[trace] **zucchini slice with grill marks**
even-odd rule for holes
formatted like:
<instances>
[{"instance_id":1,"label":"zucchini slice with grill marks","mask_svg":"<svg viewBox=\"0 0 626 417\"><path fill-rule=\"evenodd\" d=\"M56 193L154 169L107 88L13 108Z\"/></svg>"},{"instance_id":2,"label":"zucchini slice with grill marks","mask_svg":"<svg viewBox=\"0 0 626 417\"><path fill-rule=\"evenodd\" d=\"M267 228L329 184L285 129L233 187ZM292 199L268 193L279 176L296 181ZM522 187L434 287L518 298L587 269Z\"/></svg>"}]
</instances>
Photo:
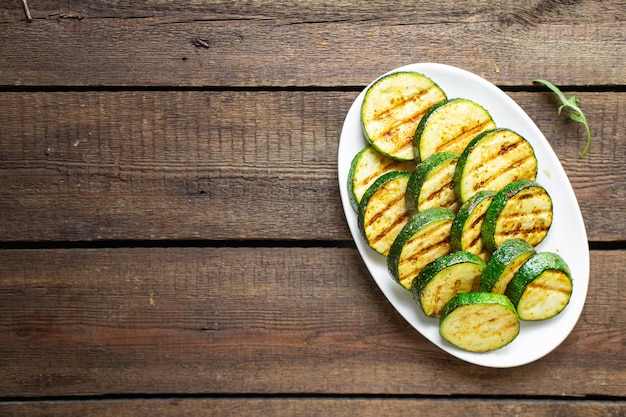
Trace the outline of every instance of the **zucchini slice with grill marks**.
<instances>
[{"instance_id":1,"label":"zucchini slice with grill marks","mask_svg":"<svg viewBox=\"0 0 626 417\"><path fill-rule=\"evenodd\" d=\"M573 286L570 269L562 257L555 253L549 252L539 252L524 263L512 279L506 291L506 295L510 298L517 311L520 320L542 320L550 318L561 312L568 304L572 294Z\"/></svg>"},{"instance_id":2,"label":"zucchini slice with grill marks","mask_svg":"<svg viewBox=\"0 0 626 417\"><path fill-rule=\"evenodd\" d=\"M464 202L477 192L481 190L489 190L498 191L511 182L521 179L536 180L538 166L533 147L526 139L510 129L499 128L482 133L470 142L460 156L454 177L455 192L458 198Z\"/></svg>"},{"instance_id":3,"label":"zucchini slice with grill marks","mask_svg":"<svg viewBox=\"0 0 626 417\"><path fill-rule=\"evenodd\" d=\"M410 212L421 211L428 208L437 207L444 207L456 212L460 205L454 193L453 178L458 158L458 154L447 152L441 152L433 155L426 160L417 165L411 176L407 185L406 200L407 207Z\"/></svg>"},{"instance_id":4,"label":"zucchini slice with grill marks","mask_svg":"<svg viewBox=\"0 0 626 417\"><path fill-rule=\"evenodd\" d=\"M433 106L421 119L415 131L413 138L413 149L416 159L423 161L433 154L446 151L461 154L472 139L481 133L496 127L495 123L487 110L477 103L468 99L460 98L446 100Z\"/></svg>"},{"instance_id":5,"label":"zucchini slice with grill marks","mask_svg":"<svg viewBox=\"0 0 626 417\"><path fill-rule=\"evenodd\" d=\"M522 265L531 257L536 253L534 247L527 242L521 239L515 239L504 242L501 246L496 249L483 272L479 290L483 292L491 292L500 294L504 294L510 281Z\"/></svg>"},{"instance_id":6,"label":"zucchini slice with grill marks","mask_svg":"<svg viewBox=\"0 0 626 417\"><path fill-rule=\"evenodd\" d=\"M387 265L391 276L407 290L411 290L413 282L423 267L437 258L450 252L449 235L454 213L447 209L439 207L435 207L419 212L411 217L397 236L388 253Z\"/></svg>"},{"instance_id":7,"label":"zucchini slice with grill marks","mask_svg":"<svg viewBox=\"0 0 626 417\"><path fill-rule=\"evenodd\" d=\"M541 185L532 180L522 179L509 184L497 192L485 214L481 230L481 237L486 248L492 252L503 243L508 240L519 238L525 240L533 246L537 245L545 238L552 223L553 215L553 206L551 197Z\"/></svg>"},{"instance_id":8,"label":"zucchini slice with grill marks","mask_svg":"<svg viewBox=\"0 0 626 417\"><path fill-rule=\"evenodd\" d=\"M486 265L482 260L475 255L468 252L453 252L442 256L423 267L413 282L412 289L413 297L420 305L426 316L433 317L439 317L443 308L447 302L459 293L466 292L473 292L478 290L482 273Z\"/></svg>"},{"instance_id":9,"label":"zucchini slice with grill marks","mask_svg":"<svg viewBox=\"0 0 626 417\"><path fill-rule=\"evenodd\" d=\"M413 172L416 165L414 161L398 161L388 158L377 151L371 146L367 146L356 154L352 161L348 176L348 193L350 202L355 211L358 211L358 205L364 193L375 180L384 173L392 171L400 171Z\"/></svg>"},{"instance_id":10,"label":"zucchini slice with grill marks","mask_svg":"<svg viewBox=\"0 0 626 417\"><path fill-rule=\"evenodd\" d=\"M358 219L358 224L362 234L369 246L382 255L387 255L391 246L398 234L410 217L405 204L405 195L407 183L411 174L407 172L397 171L390 171L377 178L364 194L359 204Z\"/></svg>"},{"instance_id":11,"label":"zucchini slice with grill marks","mask_svg":"<svg viewBox=\"0 0 626 417\"><path fill-rule=\"evenodd\" d=\"M402 160L413 160L412 138L416 128L423 115L434 105L446 99L446 94L435 82L425 75L416 72L406 71L400 71L382 76L371 85L365 93L361 109L361 122L366 139L381 153L393 159Z\"/></svg>"},{"instance_id":12,"label":"zucchini slice with grill marks","mask_svg":"<svg viewBox=\"0 0 626 417\"><path fill-rule=\"evenodd\" d=\"M492 254L484 246L481 236L482 223L486 212L495 194L493 191L484 190L478 192L463 204L459 210L452 224L450 241L452 251L467 251L473 253L486 262Z\"/></svg>"},{"instance_id":13,"label":"zucchini slice with grill marks","mask_svg":"<svg viewBox=\"0 0 626 417\"><path fill-rule=\"evenodd\" d=\"M507 345L516 338L520 330L520 323L513 304L505 295L491 293L476 292L472 293L460 293L450 300L443 309L439 326L440 335L450 343L464 350L475 352L486 352L499 349Z\"/></svg>"}]
</instances>

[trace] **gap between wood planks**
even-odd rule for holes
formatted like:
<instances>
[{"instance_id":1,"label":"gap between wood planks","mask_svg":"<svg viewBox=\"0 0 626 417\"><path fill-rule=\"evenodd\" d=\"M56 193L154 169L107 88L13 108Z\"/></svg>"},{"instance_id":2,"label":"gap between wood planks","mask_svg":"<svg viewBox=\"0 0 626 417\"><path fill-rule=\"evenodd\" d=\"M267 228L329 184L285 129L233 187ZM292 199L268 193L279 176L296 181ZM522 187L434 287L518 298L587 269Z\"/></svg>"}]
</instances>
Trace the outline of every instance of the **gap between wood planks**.
<instances>
[{"instance_id":1,"label":"gap between wood planks","mask_svg":"<svg viewBox=\"0 0 626 417\"><path fill-rule=\"evenodd\" d=\"M146 249L155 248L221 248L225 247L234 248L275 248L279 247L286 248L356 248L354 241L297 240L263 240L259 239L245 240L210 240L167 239L163 240L107 240L85 241L28 241L0 242L0 250L21 250L30 249L34 250L57 249L109 249L142 248Z\"/></svg>"},{"instance_id":2,"label":"gap between wood planks","mask_svg":"<svg viewBox=\"0 0 626 417\"><path fill-rule=\"evenodd\" d=\"M601 402L626 403L621 397L602 395L580 396L572 395L568 396L530 395L436 395L414 394L339 394L331 393L327 394L321 393L239 393L227 394L221 393L217 394L169 393L150 394L142 393L128 394L80 395L63 395L20 397L0 397L0 404L13 402L30 403L45 401L78 401L83 402L88 401L92 402L134 400L214 400L263 399L286 400L292 399L366 400L375 400L379 399L394 400L473 400L496 401L542 401L565 402L571 401L582 402Z\"/></svg>"}]
</instances>

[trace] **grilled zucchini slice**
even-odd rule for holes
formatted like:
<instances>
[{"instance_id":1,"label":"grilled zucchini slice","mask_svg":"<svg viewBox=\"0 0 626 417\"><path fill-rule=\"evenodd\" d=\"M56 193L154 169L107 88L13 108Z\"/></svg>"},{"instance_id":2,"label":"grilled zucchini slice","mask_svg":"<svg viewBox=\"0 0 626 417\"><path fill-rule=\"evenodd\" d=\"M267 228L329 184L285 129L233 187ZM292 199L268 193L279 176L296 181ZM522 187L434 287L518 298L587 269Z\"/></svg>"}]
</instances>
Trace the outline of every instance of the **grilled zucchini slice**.
<instances>
[{"instance_id":1,"label":"grilled zucchini slice","mask_svg":"<svg viewBox=\"0 0 626 417\"><path fill-rule=\"evenodd\" d=\"M364 193L373 183L378 177L387 172L394 171L398 171L413 172L416 165L414 161L396 161L385 156L378 152L371 146L367 146L356 154L352 161L348 176L348 191L350 203L355 211L358 211L358 205Z\"/></svg>"},{"instance_id":2,"label":"grilled zucchini slice","mask_svg":"<svg viewBox=\"0 0 626 417\"><path fill-rule=\"evenodd\" d=\"M477 192L481 190L487 190L498 191L511 182L521 179L536 180L538 166L533 147L526 139L510 129L499 128L482 133L470 142L460 156L454 177L454 184L456 196L464 202Z\"/></svg>"},{"instance_id":3,"label":"grilled zucchini slice","mask_svg":"<svg viewBox=\"0 0 626 417\"><path fill-rule=\"evenodd\" d=\"M410 212L414 212L434 207L445 207L455 212L459 209L459 204L454 193L453 178L458 158L458 154L447 152L441 152L433 155L426 160L417 165L411 176L407 185L406 200L407 207Z\"/></svg>"},{"instance_id":4,"label":"grilled zucchini slice","mask_svg":"<svg viewBox=\"0 0 626 417\"><path fill-rule=\"evenodd\" d=\"M454 213L447 209L439 207L435 207L419 212L410 218L397 236L389 251L387 261L388 269L392 277L406 289L411 290L413 282L423 267L437 258L450 252L449 235Z\"/></svg>"},{"instance_id":5,"label":"grilled zucchini slice","mask_svg":"<svg viewBox=\"0 0 626 417\"><path fill-rule=\"evenodd\" d=\"M464 292L473 292L478 290L485 263L475 255L468 252L453 252L442 256L423 267L413 282L412 289L413 297L420 305L426 316L433 317L440 317L442 309L448 301L458 294Z\"/></svg>"},{"instance_id":6,"label":"grilled zucchini slice","mask_svg":"<svg viewBox=\"0 0 626 417\"><path fill-rule=\"evenodd\" d=\"M405 205L405 197L406 187L411 173L399 171L390 171L377 178L364 194L359 204L358 219L358 224L362 234L369 246L379 253L386 256L391 246L398 234L410 217Z\"/></svg>"},{"instance_id":7,"label":"grilled zucchini slice","mask_svg":"<svg viewBox=\"0 0 626 417\"><path fill-rule=\"evenodd\" d=\"M479 291L486 292L491 292L500 294L504 294L510 281L522 265L531 257L535 254L535 250L533 246L521 239L514 239L504 242L501 246L497 248L488 262L482 276Z\"/></svg>"},{"instance_id":8,"label":"grilled zucchini slice","mask_svg":"<svg viewBox=\"0 0 626 417\"><path fill-rule=\"evenodd\" d=\"M460 293L450 300L443 309L439 326L440 335L450 343L462 349L473 352L486 352L499 349L507 345L516 338L520 330L520 323L513 304L505 295L491 293L476 292L472 293Z\"/></svg>"},{"instance_id":9,"label":"grilled zucchini slice","mask_svg":"<svg viewBox=\"0 0 626 417\"><path fill-rule=\"evenodd\" d=\"M570 269L562 257L555 253L549 252L539 252L524 263L511 281L506 291L506 295L510 298L517 311L520 320L542 320L550 318L561 312L568 304L572 294L573 286Z\"/></svg>"},{"instance_id":10,"label":"grilled zucchini slice","mask_svg":"<svg viewBox=\"0 0 626 417\"><path fill-rule=\"evenodd\" d=\"M374 82L365 93L361 109L361 122L366 139L382 154L396 160L413 160L412 138L416 128L423 115L434 105L446 99L446 95L442 89L428 77L420 73L408 71L400 71L383 76Z\"/></svg>"},{"instance_id":11,"label":"grilled zucchini slice","mask_svg":"<svg viewBox=\"0 0 626 417\"><path fill-rule=\"evenodd\" d=\"M535 181L524 179L510 183L495 195L485 214L481 230L481 236L486 249L492 252L503 243L508 240L519 238L525 240L533 246L537 245L545 238L552 223L553 215L552 199L545 189Z\"/></svg>"},{"instance_id":12,"label":"grilled zucchini slice","mask_svg":"<svg viewBox=\"0 0 626 417\"><path fill-rule=\"evenodd\" d=\"M482 223L486 212L495 194L493 191L484 190L478 192L461 206L452 224L450 241L452 251L468 251L478 256L484 261L490 260L491 252L484 247L481 234Z\"/></svg>"},{"instance_id":13,"label":"grilled zucchini slice","mask_svg":"<svg viewBox=\"0 0 626 417\"><path fill-rule=\"evenodd\" d=\"M472 139L483 132L495 128L496 126L489 112L477 103L468 99L460 98L446 100L433 106L421 119L415 131L413 138L413 149L416 159L422 162L433 154L446 151L461 154Z\"/></svg>"}]
</instances>

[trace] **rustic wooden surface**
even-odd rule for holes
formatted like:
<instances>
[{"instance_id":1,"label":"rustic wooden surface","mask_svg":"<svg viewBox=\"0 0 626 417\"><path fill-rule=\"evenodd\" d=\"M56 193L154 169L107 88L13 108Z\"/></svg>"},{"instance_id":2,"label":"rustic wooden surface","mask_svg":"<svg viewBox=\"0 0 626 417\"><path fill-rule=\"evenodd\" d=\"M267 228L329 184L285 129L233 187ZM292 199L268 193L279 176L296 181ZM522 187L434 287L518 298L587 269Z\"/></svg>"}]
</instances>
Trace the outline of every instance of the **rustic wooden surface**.
<instances>
[{"instance_id":1,"label":"rustic wooden surface","mask_svg":"<svg viewBox=\"0 0 626 417\"><path fill-rule=\"evenodd\" d=\"M174 2L28 1L33 20L28 24L20 0L0 3L0 416L334 415L533 416L626 416L626 280L626 68L626 10L619 1L439 2L357 2ZM574 331L554 352L531 364L506 370L471 366L439 350L408 325L382 295L362 263L344 221L337 178L337 144L345 113L360 90L378 74L412 62L442 62L470 70L501 86L529 114L546 135L571 180L585 220L591 253L591 276L586 306ZM556 97L531 83L533 78L546 78L580 97L594 138L588 155L578 158L585 141L583 127L556 113Z\"/></svg>"}]
</instances>

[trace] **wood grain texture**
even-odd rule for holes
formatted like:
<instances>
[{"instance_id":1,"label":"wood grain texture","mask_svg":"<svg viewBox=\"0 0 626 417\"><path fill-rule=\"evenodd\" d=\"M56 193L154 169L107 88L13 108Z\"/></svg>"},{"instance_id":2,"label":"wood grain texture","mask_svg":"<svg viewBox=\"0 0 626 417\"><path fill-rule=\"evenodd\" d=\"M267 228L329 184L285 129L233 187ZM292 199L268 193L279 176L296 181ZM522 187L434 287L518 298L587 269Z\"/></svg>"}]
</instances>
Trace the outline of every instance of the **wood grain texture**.
<instances>
[{"instance_id":1,"label":"wood grain texture","mask_svg":"<svg viewBox=\"0 0 626 417\"><path fill-rule=\"evenodd\" d=\"M190 394L360 394L555 396L621 396L626 382L626 369L623 354L626 321L624 288L626 272L626 251L593 251L588 302L574 331L554 352L533 364L511 369L490 369L467 364L439 350L408 325L391 307L369 276L354 248L265 248L68 249L50 250L0 250L0 394L9 397L36 396Z\"/></svg>"},{"instance_id":2,"label":"wood grain texture","mask_svg":"<svg viewBox=\"0 0 626 417\"><path fill-rule=\"evenodd\" d=\"M507 417L550 417L562 415L570 417L624 417L625 403L620 401L612 402L586 401L556 401L484 400L380 399L236 399L183 399L173 398L161 400L62 401L47 401L0 404L0 413L6 417L30 416L28 417L83 416L87 415L95 417L111 416L122 417L134 417L140 415L149 415L155 417L201 416L224 417L234 417L271 415L276 417L311 416L323 416L344 417L358 415L362 417L374 417L385 416L406 417L420 415L427 415L431 417L463 417L472 416Z\"/></svg>"},{"instance_id":3,"label":"wood grain texture","mask_svg":"<svg viewBox=\"0 0 626 417\"><path fill-rule=\"evenodd\" d=\"M523 4L511 4L505 1L479 1L459 3L452 0L424 0L417 4L402 0L397 2L398 7L390 8L385 0L374 0L360 5L351 0L339 0L331 2L298 0L250 0L243 3L194 0L187 1L184 6L178 3L159 0L146 0L139 3L131 0L119 0L106 2L93 0L60 2L56 0L30 0L31 12L35 18L44 19L71 18L111 18L120 19L154 17L175 19L214 20L227 17L253 20L278 18L308 21L356 21L365 16L373 16L395 21L413 21L418 17L427 22L443 24L458 21L479 22L494 19L502 22L537 23L563 23L567 20L579 20L584 17L587 21L596 23L607 19L601 13L611 13L615 20L623 21L626 15L619 1L587 1L582 4L566 0L530 1ZM7 22L23 21L25 16L20 4L6 3L2 5L2 21Z\"/></svg>"},{"instance_id":4,"label":"wood grain texture","mask_svg":"<svg viewBox=\"0 0 626 417\"><path fill-rule=\"evenodd\" d=\"M3 219L0 229L0 241L44 241L175 239L299 239L350 240L339 198L337 175L337 147L345 114L358 92L306 91L125 91L117 92L0 92L0 209ZM572 182L592 241L626 241L626 223L612 221L626 211L626 169L623 163L626 150L625 93L577 93L591 124L593 142L586 158L578 158L586 137L582 126L556 113L557 103L553 94L542 92L514 92L509 94L530 114L549 140Z\"/></svg>"},{"instance_id":5,"label":"wood grain texture","mask_svg":"<svg viewBox=\"0 0 626 417\"><path fill-rule=\"evenodd\" d=\"M244 416L381 416L625 416L626 285L626 223L620 221L626 209L626 66L626 10L620 1L533 0L528 2L431 0L386 2L253 0L247 1L28 0L33 19L29 24L18 0L0 2L0 416ZM590 240L593 247L613 250L591 250L591 276L586 306L572 334L553 352L535 363L512 369L491 369L467 364L439 350L405 322L379 291L351 243L338 194L337 147L344 116L359 90L383 72L413 62L442 62L469 70L505 88L545 133L571 180L580 203ZM577 94L591 124L593 142L586 158L577 158L584 145L584 128L556 113L555 96L530 85L534 78L545 78Z\"/></svg>"},{"instance_id":6,"label":"wood grain texture","mask_svg":"<svg viewBox=\"0 0 626 417\"><path fill-rule=\"evenodd\" d=\"M34 23L26 24L19 2L4 2L0 10L3 29L0 33L0 54L3 58L0 85L17 86L65 85L80 86L106 85L127 86L329 86L362 85L389 69L415 62L439 62L457 65L504 85L528 85L533 78L549 79L556 83L617 85L626 83L626 72L621 58L626 54L624 9L619 1L605 2L534 1L517 4L506 2L473 2L462 4L450 0L421 2L401 1L390 9L383 0L362 5L351 2L272 2L268 1L207 3L198 1L181 4L156 1L140 6L128 1L104 3L95 1L63 3L53 1L31 2Z\"/></svg>"}]
</instances>

